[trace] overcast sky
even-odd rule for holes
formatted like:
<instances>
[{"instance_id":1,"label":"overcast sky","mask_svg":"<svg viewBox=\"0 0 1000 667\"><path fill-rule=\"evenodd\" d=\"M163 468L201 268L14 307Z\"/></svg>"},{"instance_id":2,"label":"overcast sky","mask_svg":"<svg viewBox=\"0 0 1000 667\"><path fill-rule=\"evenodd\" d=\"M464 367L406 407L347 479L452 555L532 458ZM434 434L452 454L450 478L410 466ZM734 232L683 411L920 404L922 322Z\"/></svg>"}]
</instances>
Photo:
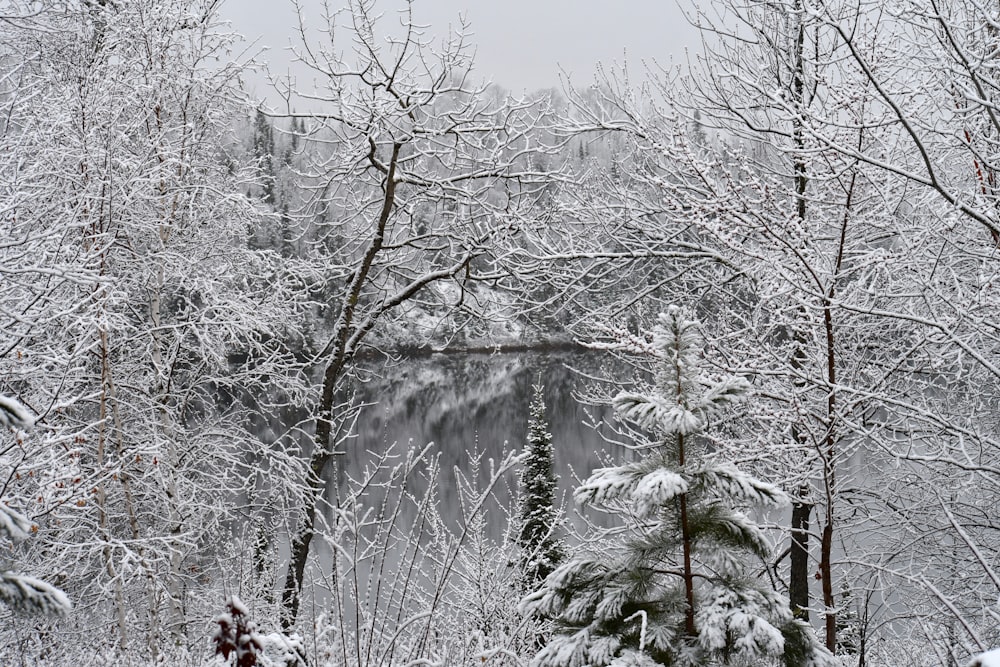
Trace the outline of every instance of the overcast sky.
<instances>
[{"instance_id":1,"label":"overcast sky","mask_svg":"<svg viewBox=\"0 0 1000 667\"><path fill-rule=\"evenodd\" d=\"M685 47L697 47L697 33L689 26L675 0L621 0L617 2L588 0L416 0L414 7L416 22L429 25L428 34L443 36L462 14L471 25L472 42L476 49L476 70L480 76L515 92L558 86L560 67L571 75L574 83L584 85L591 82L596 63L601 62L609 66L626 58L636 75L641 74L641 60L655 59L663 66L686 60ZM294 37L295 17L289 0L225 0L222 12L236 30L270 48L264 57L277 72L288 69L289 56L285 48ZM380 0L378 7L387 14L405 6L404 0ZM320 16L321 0L301 0L309 15ZM345 0L331 0L331 7L338 7ZM687 6L695 0L679 0Z\"/></svg>"}]
</instances>

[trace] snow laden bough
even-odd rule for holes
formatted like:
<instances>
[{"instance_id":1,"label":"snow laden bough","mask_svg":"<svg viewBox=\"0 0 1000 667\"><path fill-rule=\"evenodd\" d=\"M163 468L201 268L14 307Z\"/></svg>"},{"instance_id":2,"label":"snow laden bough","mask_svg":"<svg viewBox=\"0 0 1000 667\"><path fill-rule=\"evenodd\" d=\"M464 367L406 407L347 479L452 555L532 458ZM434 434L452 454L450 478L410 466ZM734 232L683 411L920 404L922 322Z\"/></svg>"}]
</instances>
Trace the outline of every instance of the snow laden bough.
<instances>
[{"instance_id":1,"label":"snow laden bough","mask_svg":"<svg viewBox=\"0 0 1000 667\"><path fill-rule=\"evenodd\" d=\"M61 590L42 580L10 569L10 559L0 556L0 600L16 612L31 614L63 615L73 608L68 598ZM0 500L0 547L8 550L13 543L27 539L38 528L26 517ZM31 429L35 423L29 411L15 399L0 394L0 427L5 427L17 433Z\"/></svg>"},{"instance_id":2,"label":"snow laden bough","mask_svg":"<svg viewBox=\"0 0 1000 667\"><path fill-rule=\"evenodd\" d=\"M617 414L638 427L640 460L597 470L574 492L576 500L619 515L625 529L604 534L601 547L567 561L548 576L541 588L521 601L522 611L551 620L555 631L531 663L534 667L633 666L667 665L681 667L711 664L735 665L780 663L790 667L830 667L839 664L816 639L810 626L794 618L785 599L755 575L751 562L764 563L771 549L760 528L739 507L784 505L788 499L777 488L707 456L698 438L723 408L744 397L751 387L742 377L713 378L701 368L703 345L697 323L681 309L673 306L660 317L651 337L639 339L622 332L612 332L616 341L599 347L651 355L656 372L654 383L644 391L621 392L613 401Z\"/></svg>"},{"instance_id":3,"label":"snow laden bough","mask_svg":"<svg viewBox=\"0 0 1000 667\"><path fill-rule=\"evenodd\" d=\"M974 657L965 667L1000 667L1000 648L986 652Z\"/></svg>"}]
</instances>

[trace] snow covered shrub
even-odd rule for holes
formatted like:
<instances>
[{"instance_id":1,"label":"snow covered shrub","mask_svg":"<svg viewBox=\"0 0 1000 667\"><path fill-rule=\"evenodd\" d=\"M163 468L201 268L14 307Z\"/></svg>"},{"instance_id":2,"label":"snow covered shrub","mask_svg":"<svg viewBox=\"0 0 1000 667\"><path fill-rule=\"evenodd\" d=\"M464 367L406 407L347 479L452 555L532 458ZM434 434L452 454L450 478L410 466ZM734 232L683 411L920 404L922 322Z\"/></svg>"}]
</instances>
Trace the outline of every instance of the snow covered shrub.
<instances>
[{"instance_id":1,"label":"snow covered shrub","mask_svg":"<svg viewBox=\"0 0 1000 667\"><path fill-rule=\"evenodd\" d=\"M637 460L618 466L598 469L575 491L576 500L619 515L624 528L606 533L602 549L577 555L550 574L541 588L524 599L521 609L554 622L554 636L535 657L532 665L558 667L648 665L694 666L712 664L742 665L781 662L788 666L803 667L838 664L817 642L809 625L794 619L785 599L756 578L753 563L763 564L771 549L760 528L738 508L752 505L777 506L787 502L783 492L707 455L701 434L722 409L747 395L751 385L742 377L714 377L702 368L703 342L696 322L677 306L661 315L650 337L636 338L626 334L606 348L640 351L652 357L656 372L654 384L642 391L621 391L612 402L621 418L635 424L643 438Z\"/></svg>"},{"instance_id":2,"label":"snow covered shrub","mask_svg":"<svg viewBox=\"0 0 1000 667\"><path fill-rule=\"evenodd\" d=\"M450 582L441 616L442 626L449 629L448 643L455 647L449 654L449 664L476 665L486 662L496 667L520 667L537 648L539 623L526 621L516 608L524 592L526 572L525 549L518 539L522 533L518 516L524 505L514 508L504 506L497 493L487 492L480 480L497 478L493 459L484 462L482 454L472 451L468 474L455 470L461 514L459 555L454 576Z\"/></svg>"},{"instance_id":3,"label":"snow covered shrub","mask_svg":"<svg viewBox=\"0 0 1000 667\"><path fill-rule=\"evenodd\" d=\"M213 620L218 626L212 637L215 648L215 653L228 662L232 658L233 667L257 667L259 654L263 651L263 643L261 637L255 630L255 625L250 619L249 612L237 596L233 595L226 602L226 611Z\"/></svg>"},{"instance_id":4,"label":"snow covered shrub","mask_svg":"<svg viewBox=\"0 0 1000 667\"><path fill-rule=\"evenodd\" d=\"M322 574L314 569L311 576L324 576L323 582L308 588L309 593L327 589L332 597L303 607L323 610L312 621L318 663L362 667L371 665L440 664L444 665L519 664L532 629L515 611L520 592L516 560L517 549L509 530L498 538L491 535L495 526L489 519L497 509L496 486L509 478L518 459L514 454L483 462L472 453L472 470L466 475L456 472L457 487L444 483L438 457L430 446L398 453L395 449L374 457L356 474L343 471L345 477L323 526L323 537L333 560ZM441 504L455 502L460 508L460 517L453 523L442 518Z\"/></svg>"},{"instance_id":5,"label":"snow covered shrub","mask_svg":"<svg viewBox=\"0 0 1000 667\"><path fill-rule=\"evenodd\" d=\"M262 637L263 652L262 661L264 667L304 667L308 664L304 644L301 637L296 633L285 635L276 631Z\"/></svg>"}]
</instances>

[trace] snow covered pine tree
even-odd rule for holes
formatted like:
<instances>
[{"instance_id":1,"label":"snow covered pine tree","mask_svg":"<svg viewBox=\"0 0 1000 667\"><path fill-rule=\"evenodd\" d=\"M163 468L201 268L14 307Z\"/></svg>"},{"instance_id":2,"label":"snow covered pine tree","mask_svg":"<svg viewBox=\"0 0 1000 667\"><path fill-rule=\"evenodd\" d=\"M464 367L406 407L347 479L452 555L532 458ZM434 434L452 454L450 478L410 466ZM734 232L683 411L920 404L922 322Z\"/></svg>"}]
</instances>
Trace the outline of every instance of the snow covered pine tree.
<instances>
[{"instance_id":1,"label":"snow covered pine tree","mask_svg":"<svg viewBox=\"0 0 1000 667\"><path fill-rule=\"evenodd\" d=\"M794 619L786 600L773 589L758 584L748 566L751 554L766 558L770 548L759 527L735 507L749 505L780 505L788 502L783 492L707 455L699 434L722 408L746 394L751 386L742 376L713 380L699 363L704 346L695 321L676 305L669 308L648 340L615 333L619 341L598 347L641 352L654 357L656 383L645 393L620 392L613 401L617 413L655 438L644 442L638 460L620 466L597 469L575 492L576 499L620 515L625 529L606 536L624 535L604 544L611 547L578 556L554 570L541 588L524 599L521 609L553 620L555 635L531 662L537 667L628 666L670 665L680 667L782 663L788 667L817 667L837 664L804 622Z\"/></svg>"},{"instance_id":2,"label":"snow covered pine tree","mask_svg":"<svg viewBox=\"0 0 1000 667\"><path fill-rule=\"evenodd\" d=\"M61 615L73 608L68 598L61 590L37 578L13 571L0 554L0 600L12 609L24 613L36 613L52 615ZM10 543L27 539L36 528L30 519L10 507L4 502L0 501L0 541ZM33 427L34 420L26 408L18 400L0 394L0 427L6 427L16 433L26 431Z\"/></svg>"},{"instance_id":3,"label":"snow covered pine tree","mask_svg":"<svg viewBox=\"0 0 1000 667\"><path fill-rule=\"evenodd\" d=\"M553 470L553 454L552 434L548 431L542 385L537 384L533 386L533 394L529 410L528 433L525 457L520 479L519 522L518 543L522 551L522 575L525 588L531 591L542 583L562 559L562 546L553 533L558 517L555 502L556 479Z\"/></svg>"}]
</instances>

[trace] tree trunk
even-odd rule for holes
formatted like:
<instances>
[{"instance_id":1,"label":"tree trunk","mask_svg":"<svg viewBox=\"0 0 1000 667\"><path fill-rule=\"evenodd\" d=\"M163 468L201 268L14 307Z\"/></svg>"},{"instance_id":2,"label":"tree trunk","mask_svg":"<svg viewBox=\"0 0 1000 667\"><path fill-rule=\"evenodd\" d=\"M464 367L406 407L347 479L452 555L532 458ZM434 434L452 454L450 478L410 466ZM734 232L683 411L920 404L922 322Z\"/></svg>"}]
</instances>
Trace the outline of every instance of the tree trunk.
<instances>
[{"instance_id":1,"label":"tree trunk","mask_svg":"<svg viewBox=\"0 0 1000 667\"><path fill-rule=\"evenodd\" d=\"M291 541L291 554L282 597L282 627L286 632L294 625L299 609L304 572L314 531L315 510L325 488L323 473L333 456L331 439L336 386L354 353L354 348L350 346L352 331L357 336L363 335L366 330L356 331L352 326L362 290L375 259L382 249L387 225L395 202L396 170L403 144L394 142L384 179L385 187L382 205L373 237L349 285L332 340L326 351L331 353L331 362L326 368L310 466L310 485L299 526ZM371 153L374 157L375 145L373 140Z\"/></svg>"},{"instance_id":2,"label":"tree trunk","mask_svg":"<svg viewBox=\"0 0 1000 667\"><path fill-rule=\"evenodd\" d=\"M115 613L120 645L123 652L128 649L128 632L126 608L121 580L114 564L111 546L111 536L106 505L107 501L107 491L103 479L97 486L96 504L98 509L100 534L104 544L102 551L106 570L113 583ZM102 328L100 332L101 377L102 381L99 403L99 421L96 468L103 471L105 465L105 451L107 435L109 378L110 372L108 354L109 343L107 331Z\"/></svg>"},{"instance_id":3,"label":"tree trunk","mask_svg":"<svg viewBox=\"0 0 1000 667\"><path fill-rule=\"evenodd\" d=\"M324 491L325 485L323 474L333 455L331 441L335 388L343 367L343 358L339 355L325 372L320 409L320 415L317 421L313 452L310 463L310 484L299 525L291 541L289 563L282 594L281 617L281 628L287 632L294 626L300 606L300 594L306 565L314 532L314 522L316 506Z\"/></svg>"},{"instance_id":4,"label":"tree trunk","mask_svg":"<svg viewBox=\"0 0 1000 667\"><path fill-rule=\"evenodd\" d=\"M832 582L832 555L833 531L832 518L828 510L828 517L824 527L822 536L820 568L826 617L825 625L826 635L826 647L832 653L836 653L837 637L837 624Z\"/></svg>"},{"instance_id":5,"label":"tree trunk","mask_svg":"<svg viewBox=\"0 0 1000 667\"><path fill-rule=\"evenodd\" d=\"M791 609L795 617L804 620L809 620L809 571L808 556L809 520L814 505L799 500L792 503L790 561L789 584L789 601ZM805 496L806 491L800 494L800 498Z\"/></svg>"},{"instance_id":6,"label":"tree trunk","mask_svg":"<svg viewBox=\"0 0 1000 667\"><path fill-rule=\"evenodd\" d=\"M695 616L693 582L693 573L691 557L691 538L687 512L686 494L680 494L679 498L681 530L682 528L684 580L686 600L685 625L685 631L687 635L692 637L697 636L697 630L695 624ZM684 441L683 434L678 434L677 438L678 446L679 463L682 468L684 464Z\"/></svg>"}]
</instances>

